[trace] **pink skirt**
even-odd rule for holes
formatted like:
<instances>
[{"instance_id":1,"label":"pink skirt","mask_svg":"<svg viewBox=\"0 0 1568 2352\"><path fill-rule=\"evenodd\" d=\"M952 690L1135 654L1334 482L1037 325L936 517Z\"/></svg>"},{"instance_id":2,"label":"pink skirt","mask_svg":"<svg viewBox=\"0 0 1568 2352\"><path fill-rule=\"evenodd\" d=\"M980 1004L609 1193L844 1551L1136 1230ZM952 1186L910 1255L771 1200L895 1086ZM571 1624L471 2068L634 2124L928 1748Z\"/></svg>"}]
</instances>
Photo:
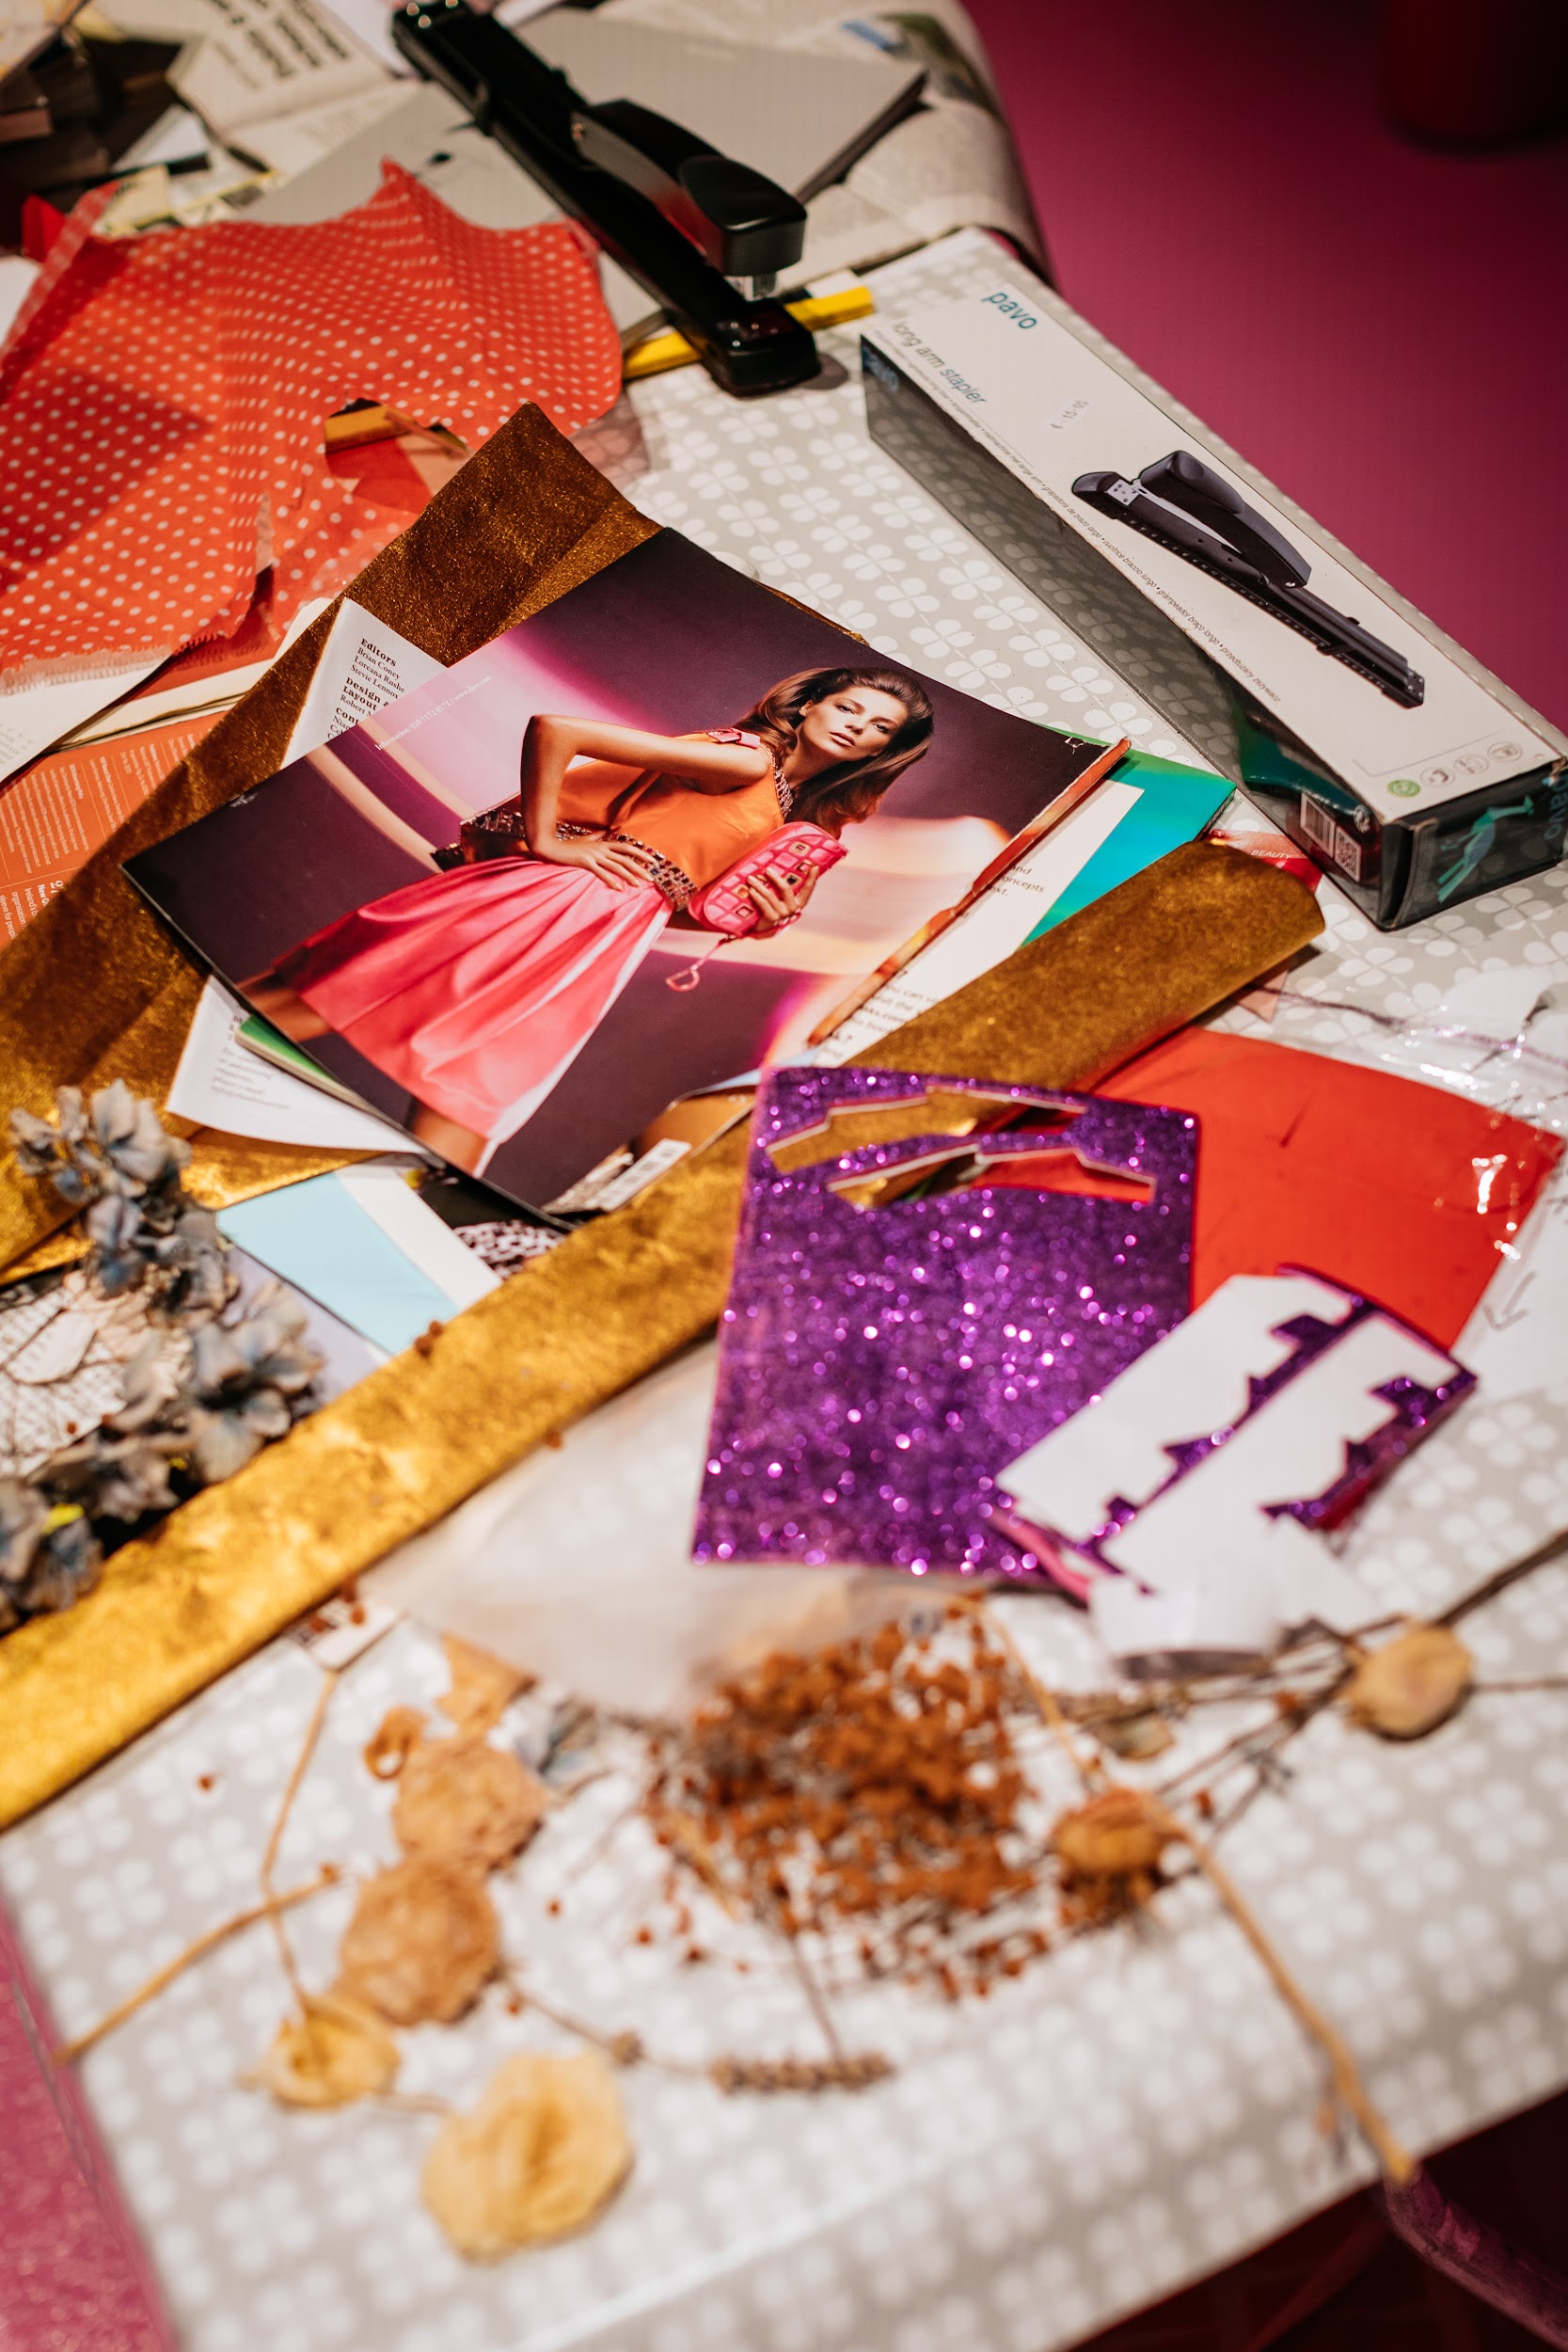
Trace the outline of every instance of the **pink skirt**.
<instances>
[{"instance_id":1,"label":"pink skirt","mask_svg":"<svg viewBox=\"0 0 1568 2352\"><path fill-rule=\"evenodd\" d=\"M519 855L466 866L422 880L356 910L305 942L279 963L277 975L372 1063L424 1106L495 1142L515 1132L536 1109L608 1011L669 919L671 904L653 884L619 890L588 871Z\"/></svg>"}]
</instances>

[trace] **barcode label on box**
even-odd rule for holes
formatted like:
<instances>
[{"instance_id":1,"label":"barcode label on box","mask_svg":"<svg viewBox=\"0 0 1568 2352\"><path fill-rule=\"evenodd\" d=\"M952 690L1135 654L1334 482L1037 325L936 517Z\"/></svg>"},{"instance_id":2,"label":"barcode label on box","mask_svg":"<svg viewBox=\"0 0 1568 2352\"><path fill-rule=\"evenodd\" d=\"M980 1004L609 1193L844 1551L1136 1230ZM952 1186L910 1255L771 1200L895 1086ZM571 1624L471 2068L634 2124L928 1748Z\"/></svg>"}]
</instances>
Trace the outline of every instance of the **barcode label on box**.
<instances>
[{"instance_id":1,"label":"barcode label on box","mask_svg":"<svg viewBox=\"0 0 1568 2352\"><path fill-rule=\"evenodd\" d=\"M1362 847L1355 837L1346 831L1319 802L1303 793L1300 800L1300 822L1308 841L1353 880L1359 882L1362 876Z\"/></svg>"}]
</instances>

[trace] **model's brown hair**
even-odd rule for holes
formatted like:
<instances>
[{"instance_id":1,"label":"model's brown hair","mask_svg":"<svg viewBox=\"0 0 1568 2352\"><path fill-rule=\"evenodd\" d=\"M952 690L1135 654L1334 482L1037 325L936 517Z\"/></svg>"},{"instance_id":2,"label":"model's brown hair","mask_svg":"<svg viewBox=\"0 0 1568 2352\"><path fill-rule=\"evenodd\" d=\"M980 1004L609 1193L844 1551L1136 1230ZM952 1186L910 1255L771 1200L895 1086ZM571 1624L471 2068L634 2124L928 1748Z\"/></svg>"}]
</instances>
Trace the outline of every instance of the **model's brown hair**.
<instances>
[{"instance_id":1,"label":"model's brown hair","mask_svg":"<svg viewBox=\"0 0 1568 2352\"><path fill-rule=\"evenodd\" d=\"M935 720L929 696L916 679L890 666L847 666L797 673L779 681L736 724L761 736L781 759L795 746L801 719L809 706L851 689L884 692L904 706L906 718L880 750L826 770L797 789L791 817L816 823L836 836L845 826L870 817L892 784L927 751Z\"/></svg>"}]
</instances>

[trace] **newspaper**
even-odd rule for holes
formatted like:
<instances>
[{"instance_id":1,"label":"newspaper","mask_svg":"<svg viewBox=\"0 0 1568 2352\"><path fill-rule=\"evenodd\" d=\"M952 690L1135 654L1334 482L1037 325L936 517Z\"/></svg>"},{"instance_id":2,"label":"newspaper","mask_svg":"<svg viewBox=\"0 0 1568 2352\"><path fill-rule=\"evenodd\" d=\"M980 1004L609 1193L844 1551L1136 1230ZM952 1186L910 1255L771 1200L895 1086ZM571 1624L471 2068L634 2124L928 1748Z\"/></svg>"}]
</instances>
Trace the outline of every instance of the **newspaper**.
<instances>
[{"instance_id":1,"label":"newspaper","mask_svg":"<svg viewBox=\"0 0 1568 2352\"><path fill-rule=\"evenodd\" d=\"M342 23L335 10L313 0L101 0L102 11L125 35L179 41L183 48L168 77L183 103L219 139L285 174L299 170L372 122L407 93L388 67Z\"/></svg>"},{"instance_id":2,"label":"newspaper","mask_svg":"<svg viewBox=\"0 0 1568 2352\"><path fill-rule=\"evenodd\" d=\"M924 0L919 10L849 14L821 8L821 0L606 0L599 16L704 38L834 56L917 56L927 73L924 106L888 133L842 181L810 201L803 274L811 278L843 268L861 270L895 258L962 226L998 230L1039 267L1046 267L1044 241L998 104L995 82L978 35L958 0Z\"/></svg>"}]
</instances>

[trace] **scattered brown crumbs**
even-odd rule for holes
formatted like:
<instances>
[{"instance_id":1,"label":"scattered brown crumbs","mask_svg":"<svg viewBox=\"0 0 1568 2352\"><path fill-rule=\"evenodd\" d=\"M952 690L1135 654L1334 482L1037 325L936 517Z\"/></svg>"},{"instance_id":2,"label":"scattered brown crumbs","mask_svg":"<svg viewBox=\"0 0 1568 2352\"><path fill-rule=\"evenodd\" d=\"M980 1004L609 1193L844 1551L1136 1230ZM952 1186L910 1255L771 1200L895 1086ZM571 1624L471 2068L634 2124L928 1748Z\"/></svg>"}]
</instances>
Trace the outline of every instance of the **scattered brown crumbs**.
<instances>
[{"instance_id":1,"label":"scattered brown crumbs","mask_svg":"<svg viewBox=\"0 0 1568 2352\"><path fill-rule=\"evenodd\" d=\"M788 1938L817 1937L853 1954L856 1972L926 1984L954 1999L1021 1969L1047 1947L1042 1931L1016 1915L1052 1862L1043 1836L1026 1823L1032 1791L1015 1750L1009 1716L1031 1711L1011 1659L974 1612L954 1611L937 1645L897 1625L802 1656L780 1653L721 1686L678 1732L655 1740L645 1810L656 1839L731 1909L742 1906ZM678 1912L671 1931L683 1940L687 1929Z\"/></svg>"}]
</instances>

